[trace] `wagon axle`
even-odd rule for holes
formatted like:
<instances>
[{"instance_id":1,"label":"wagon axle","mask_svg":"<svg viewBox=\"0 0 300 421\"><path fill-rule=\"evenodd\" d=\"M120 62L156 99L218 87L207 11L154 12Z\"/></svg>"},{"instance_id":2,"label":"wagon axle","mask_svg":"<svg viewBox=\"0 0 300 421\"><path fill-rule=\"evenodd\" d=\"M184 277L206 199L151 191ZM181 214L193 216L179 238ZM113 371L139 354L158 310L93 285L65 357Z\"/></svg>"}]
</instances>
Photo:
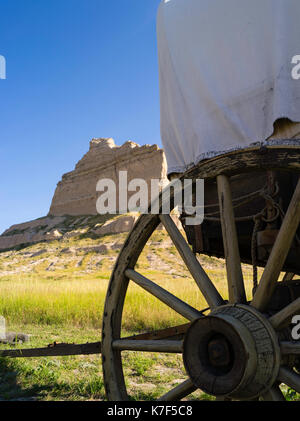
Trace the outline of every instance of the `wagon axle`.
<instances>
[{"instance_id":1,"label":"wagon axle","mask_svg":"<svg viewBox=\"0 0 300 421\"><path fill-rule=\"evenodd\" d=\"M234 356L232 348L226 337L220 334L219 333L208 342L207 348L207 352L210 365L214 368L220 370L220 372L225 372L229 371L229 370L232 365L232 361Z\"/></svg>"},{"instance_id":2,"label":"wagon axle","mask_svg":"<svg viewBox=\"0 0 300 421\"><path fill-rule=\"evenodd\" d=\"M228 305L219 308L208 316L200 318L191 324L185 338L183 356L185 367L190 378L195 386L214 396L226 396L239 399L253 399L261 395L272 386L278 374L280 361L280 353L277 337L274 330L266 318L255 310L243 305L233 306Z\"/></svg>"}]
</instances>

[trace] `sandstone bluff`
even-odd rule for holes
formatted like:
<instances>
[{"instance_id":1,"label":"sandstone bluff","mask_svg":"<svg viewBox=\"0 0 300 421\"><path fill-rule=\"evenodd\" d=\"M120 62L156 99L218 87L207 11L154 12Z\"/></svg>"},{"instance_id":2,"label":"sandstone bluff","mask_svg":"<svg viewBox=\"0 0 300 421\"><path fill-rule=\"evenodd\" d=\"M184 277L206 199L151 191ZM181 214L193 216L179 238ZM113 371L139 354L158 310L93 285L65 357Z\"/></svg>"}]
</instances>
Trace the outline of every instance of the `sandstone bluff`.
<instances>
[{"instance_id":1,"label":"sandstone bluff","mask_svg":"<svg viewBox=\"0 0 300 421\"><path fill-rule=\"evenodd\" d=\"M57 186L48 215L36 220L12 226L0 236L0 251L12 249L43 241L49 241L57 239L87 231L96 236L130 231L138 216L134 214L119 216L105 216L97 215L96 202L99 194L96 190L96 184L101 179L108 178L114 180L117 184L119 171L128 171L128 182L135 178L143 178L150 188L151 179L166 179L167 167L164 151L156 145L148 145L140 146L133 142L129 141L118 147L112 138L99 138L91 140L89 150L77 164L74 170L64 175Z\"/></svg>"},{"instance_id":2,"label":"sandstone bluff","mask_svg":"<svg viewBox=\"0 0 300 421\"><path fill-rule=\"evenodd\" d=\"M140 146L133 142L129 141L121 146L116 146L114 141L111 137L110 139L93 139L90 143L90 148L88 152L76 165L75 170L64 175L58 185L54 195L50 210L50 215L56 216L69 215L93 215L97 214L96 207L96 202L98 195L96 191L96 185L98 180L107 178L113 180L118 187L118 175L120 171L128 171L128 182L134 178L142 178L147 181L149 187L152 178L161 179L166 178L167 167L164 152L155 145L151 145Z\"/></svg>"}]
</instances>

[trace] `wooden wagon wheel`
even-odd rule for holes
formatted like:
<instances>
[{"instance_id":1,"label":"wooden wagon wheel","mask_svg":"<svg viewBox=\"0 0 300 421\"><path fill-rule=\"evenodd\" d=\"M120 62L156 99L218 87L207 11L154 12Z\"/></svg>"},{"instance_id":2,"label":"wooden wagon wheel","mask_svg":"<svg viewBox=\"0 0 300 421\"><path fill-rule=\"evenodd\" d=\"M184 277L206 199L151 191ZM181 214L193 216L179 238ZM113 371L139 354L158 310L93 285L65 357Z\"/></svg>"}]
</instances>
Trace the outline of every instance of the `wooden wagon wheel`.
<instances>
[{"instance_id":1,"label":"wooden wagon wheel","mask_svg":"<svg viewBox=\"0 0 300 421\"><path fill-rule=\"evenodd\" d=\"M184 178L217 179L227 272L228 294L229 300L225 302L204 270L169 215L142 215L129 235L121 251L112 274L107 294L104 313L102 347L104 380L108 400L129 400L126 388L122 365L122 350L182 354L187 374L186 381L168 392L159 400L179 400L186 397L198 388L220 399L249 400L285 400L278 384L283 383L300 392L300 377L286 361L294 355L300 354L300 344L281 340L278 333L300 309L300 297L270 318L264 312L270 297L275 288L282 268L300 221L300 180L296 188L275 243L252 301L246 301L230 187L230 176L242 173L275 169L300 173L300 147L275 146L262 149L257 147L230 153L205 161L186 173ZM163 224L210 308L209 316L204 316L199 309L192 307L135 270L135 265L145 245L159 223ZM172 339L172 329L166 332L164 339L156 339L153 333L134 338L121 338L122 315L128 284L132 281L187 319L190 323L178 329L185 332L183 340Z\"/></svg>"}]
</instances>

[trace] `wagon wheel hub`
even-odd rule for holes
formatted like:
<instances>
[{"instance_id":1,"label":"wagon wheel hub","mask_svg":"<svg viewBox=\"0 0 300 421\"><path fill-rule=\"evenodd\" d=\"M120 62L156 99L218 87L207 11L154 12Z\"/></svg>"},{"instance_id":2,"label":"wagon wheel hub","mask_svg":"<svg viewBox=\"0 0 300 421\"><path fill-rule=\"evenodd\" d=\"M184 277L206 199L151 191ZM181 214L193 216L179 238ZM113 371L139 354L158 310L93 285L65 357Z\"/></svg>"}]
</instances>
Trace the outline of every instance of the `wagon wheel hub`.
<instances>
[{"instance_id":1,"label":"wagon wheel hub","mask_svg":"<svg viewBox=\"0 0 300 421\"><path fill-rule=\"evenodd\" d=\"M194 385L205 392L215 396L228 396L235 399L254 399L272 387L278 374L280 362L280 355L277 336L272 327L265 317L254 309L248 306L241 305L233 306L223 306L212 312L209 316L200 318L192 323L185 337L183 357L186 370Z\"/></svg>"}]
</instances>

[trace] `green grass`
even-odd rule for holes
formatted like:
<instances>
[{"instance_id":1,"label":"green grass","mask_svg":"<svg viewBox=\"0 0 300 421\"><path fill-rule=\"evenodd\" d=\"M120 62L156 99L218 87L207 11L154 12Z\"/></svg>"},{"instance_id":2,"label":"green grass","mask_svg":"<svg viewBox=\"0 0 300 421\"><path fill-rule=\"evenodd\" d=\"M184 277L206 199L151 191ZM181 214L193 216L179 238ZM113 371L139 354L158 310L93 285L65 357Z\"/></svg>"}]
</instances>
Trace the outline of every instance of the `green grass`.
<instances>
[{"instance_id":1,"label":"green grass","mask_svg":"<svg viewBox=\"0 0 300 421\"><path fill-rule=\"evenodd\" d=\"M82 276L78 280L76 276L72 280L62 279L62 275L58 276L55 281L50 275L49 279L42 279L37 276L31 275L23 275L22 278L13 280L6 277L4 280L0 280L0 288L1 292L0 301L0 313L6 318L8 323L17 323L20 321L25 324L48 325L59 325L61 326L70 325L100 327L104 303L107 287L107 278L103 279L103 275L91 278Z\"/></svg>"},{"instance_id":2,"label":"green grass","mask_svg":"<svg viewBox=\"0 0 300 421\"><path fill-rule=\"evenodd\" d=\"M66 400L80 400L84 401L91 400L106 400L102 375L101 358L98 354L91 356L67 356L63 357L15 359L0 358L0 371L1 375L0 388L0 400L43 400L47 401ZM157 398L186 379L182 361L180 356L163 354L130 352L125 352L123 360L125 376L129 394L132 400L152 400ZM32 335L30 347L40 347L50 343L62 341L81 343L92 342L100 340L100 330L88 328L66 328L50 326L42 327L31 325L12 325L11 328L19 331L21 330ZM196 392L188 399L213 399L200 392ZM1 345L0 349L6 349L8 345Z\"/></svg>"},{"instance_id":3,"label":"green grass","mask_svg":"<svg viewBox=\"0 0 300 421\"><path fill-rule=\"evenodd\" d=\"M81 251L80 248L103 244L115 244L124 241L126 234L106 236L96 242L88 236L80 236L31 246L20 252L16 252L0 254L0 314L6 317L8 331L24 332L32 335L30 343L26 347L42 347L54 342L81 343L100 341L103 310L109 277L116 258L119 252L118 248L110 247L101 261L97 263L98 253ZM0 400L105 400L100 355L80 356L22 359L0 359ZM157 398L186 379L186 375L181 356L151 353L123 352L123 365L127 387L132 400L149 400ZM137 269L146 276L191 305L199 309L204 309L207 305L178 255L174 245L165 246L168 236L163 232L155 232L146 246L138 261ZM130 283L124 309L122 331L122 336L169 327L186 322L182 317L134 284ZM216 287L225 299L227 295L226 273L223 261L203 256L200 260ZM251 267L243 266L248 298L251 298ZM213 400L213 398L197 390L189 399ZM288 400L298 400L299 396L286 387L284 391ZM76 253L65 253L64 249L71 249L76 247ZM41 255L33 257L29 256L46 248ZM54 260L56 263L53 271L48 268ZM6 349L9 345L0 345L0 349ZM81 265L76 264L81 259Z\"/></svg>"},{"instance_id":4,"label":"green grass","mask_svg":"<svg viewBox=\"0 0 300 421\"><path fill-rule=\"evenodd\" d=\"M0 371L1 375L0 390L0 400L104 400L105 396L102 376L100 356L95 356L73 356L45 358L12 359L4 358L0 358ZM24 331L33 335L31 339L30 347L37 347L44 346L55 341L81 342L94 341L100 340L100 331L87 328L83 329L55 327L40 327L29 325L17 326L19 325L11 325L13 329ZM1 345L1 349L7 348L7 345Z\"/></svg>"}]
</instances>

